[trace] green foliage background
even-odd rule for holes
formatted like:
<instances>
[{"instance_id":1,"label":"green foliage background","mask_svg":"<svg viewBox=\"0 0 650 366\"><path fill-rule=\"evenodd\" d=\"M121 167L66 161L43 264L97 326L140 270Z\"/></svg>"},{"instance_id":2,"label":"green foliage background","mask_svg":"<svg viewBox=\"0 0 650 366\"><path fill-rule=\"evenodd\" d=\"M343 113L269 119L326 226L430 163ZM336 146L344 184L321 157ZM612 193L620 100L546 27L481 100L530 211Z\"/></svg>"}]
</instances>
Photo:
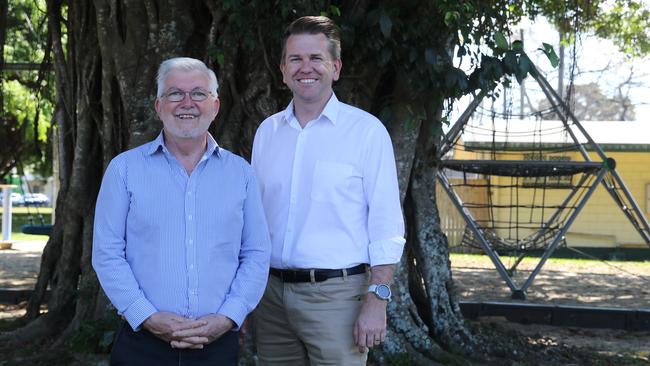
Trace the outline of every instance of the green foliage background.
<instances>
[{"instance_id":1,"label":"green foliage background","mask_svg":"<svg viewBox=\"0 0 650 366\"><path fill-rule=\"evenodd\" d=\"M22 130L22 150L15 149L10 152L20 151L15 157L19 162L19 166L29 166L31 170L44 176L51 176L52 162L51 131L55 97L54 78L52 72L44 72L39 79L39 71L5 71L1 74L2 90L4 97L4 104L2 108L3 118L16 124L15 128ZM49 59L48 50L48 39L46 19L46 5L44 0L11 0L8 5L7 32L4 56L6 63L30 63L39 64L43 61Z\"/></svg>"}]
</instances>

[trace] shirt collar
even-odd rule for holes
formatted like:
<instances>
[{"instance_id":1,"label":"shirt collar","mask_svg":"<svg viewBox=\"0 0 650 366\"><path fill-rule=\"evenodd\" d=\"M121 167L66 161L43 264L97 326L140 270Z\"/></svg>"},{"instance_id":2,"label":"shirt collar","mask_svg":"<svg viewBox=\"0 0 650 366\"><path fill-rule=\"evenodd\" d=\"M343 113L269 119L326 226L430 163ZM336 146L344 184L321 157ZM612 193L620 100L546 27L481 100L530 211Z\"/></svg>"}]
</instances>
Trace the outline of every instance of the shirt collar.
<instances>
[{"instance_id":1,"label":"shirt collar","mask_svg":"<svg viewBox=\"0 0 650 366\"><path fill-rule=\"evenodd\" d=\"M332 95L319 116L314 120L318 120L324 117L328 120L334 125L336 125L338 118L338 114L340 107L340 103L334 92ZM292 100L284 111L283 114L283 118L286 123L290 123L295 117L294 112L294 101Z\"/></svg>"},{"instance_id":2,"label":"shirt collar","mask_svg":"<svg viewBox=\"0 0 650 366\"><path fill-rule=\"evenodd\" d=\"M148 150L148 154L152 155L157 152L162 150L164 153L168 154L170 153L168 149L165 145L163 136L163 132L161 131L154 141L153 140ZM204 156L217 155L215 156L220 157L220 148L215 140L209 132L207 134L207 148Z\"/></svg>"}]
</instances>

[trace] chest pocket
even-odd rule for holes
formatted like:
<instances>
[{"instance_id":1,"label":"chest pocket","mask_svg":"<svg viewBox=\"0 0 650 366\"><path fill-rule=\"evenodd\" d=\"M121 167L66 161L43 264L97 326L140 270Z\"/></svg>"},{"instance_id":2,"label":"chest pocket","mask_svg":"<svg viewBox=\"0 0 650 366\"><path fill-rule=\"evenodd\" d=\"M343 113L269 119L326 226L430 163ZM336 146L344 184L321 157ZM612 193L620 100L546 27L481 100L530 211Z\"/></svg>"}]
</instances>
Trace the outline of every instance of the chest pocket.
<instances>
[{"instance_id":1,"label":"chest pocket","mask_svg":"<svg viewBox=\"0 0 650 366\"><path fill-rule=\"evenodd\" d=\"M335 203L340 202L349 194L349 190L356 180L360 180L360 175L356 171L352 165L348 164L328 161L318 160L314 168L311 197L314 201L325 202L331 202Z\"/></svg>"}]
</instances>

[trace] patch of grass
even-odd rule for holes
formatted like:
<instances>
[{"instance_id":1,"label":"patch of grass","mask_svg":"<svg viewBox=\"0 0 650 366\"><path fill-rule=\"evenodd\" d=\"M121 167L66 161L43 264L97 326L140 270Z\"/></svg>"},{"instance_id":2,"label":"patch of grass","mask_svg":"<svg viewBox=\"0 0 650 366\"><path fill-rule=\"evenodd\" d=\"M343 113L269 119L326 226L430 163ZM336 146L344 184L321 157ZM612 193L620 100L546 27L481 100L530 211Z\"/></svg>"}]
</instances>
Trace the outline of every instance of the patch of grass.
<instances>
[{"instance_id":1,"label":"patch of grass","mask_svg":"<svg viewBox=\"0 0 650 366\"><path fill-rule=\"evenodd\" d=\"M34 207L16 206L12 206L12 215L19 214L27 214L32 213L30 214L35 215L37 213L44 214L42 215L49 214L47 215L52 214L54 208L50 207ZM0 210L0 215L1 217L2 210Z\"/></svg>"},{"instance_id":2,"label":"patch of grass","mask_svg":"<svg viewBox=\"0 0 650 366\"><path fill-rule=\"evenodd\" d=\"M20 207L18 212L12 212L12 240L43 240L43 238L31 238L31 236L22 237L21 229L23 225L40 225L44 224L47 225L52 222L52 209L47 207L47 213L39 210L38 215L32 207L31 214L26 211L24 207ZM42 215L42 222L39 214ZM0 221L2 216L0 213ZM48 236L44 236L46 240Z\"/></svg>"},{"instance_id":3,"label":"patch of grass","mask_svg":"<svg viewBox=\"0 0 650 366\"><path fill-rule=\"evenodd\" d=\"M11 237L12 241L47 241L50 237L46 235L36 235L24 234L21 232L12 231Z\"/></svg>"}]
</instances>

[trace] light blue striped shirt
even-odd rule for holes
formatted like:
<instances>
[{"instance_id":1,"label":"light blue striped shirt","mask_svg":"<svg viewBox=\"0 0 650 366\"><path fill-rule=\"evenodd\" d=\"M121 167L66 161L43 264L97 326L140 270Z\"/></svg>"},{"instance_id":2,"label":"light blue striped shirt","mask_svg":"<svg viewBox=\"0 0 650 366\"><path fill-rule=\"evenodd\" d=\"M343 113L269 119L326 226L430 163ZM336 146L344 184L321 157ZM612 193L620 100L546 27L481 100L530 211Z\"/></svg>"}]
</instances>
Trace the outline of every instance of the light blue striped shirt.
<instances>
[{"instance_id":1,"label":"light blue striped shirt","mask_svg":"<svg viewBox=\"0 0 650 366\"><path fill-rule=\"evenodd\" d=\"M168 311L193 319L209 314L221 314L231 319L239 326L261 299L267 280L270 254L270 243L256 178L251 167L242 158L223 149L209 135L206 151L190 176L165 146L162 132L156 140L120 154L111 161L105 173L97 201L95 214L92 263L104 291L122 316L137 330L146 319L156 311Z\"/></svg>"}]
</instances>

